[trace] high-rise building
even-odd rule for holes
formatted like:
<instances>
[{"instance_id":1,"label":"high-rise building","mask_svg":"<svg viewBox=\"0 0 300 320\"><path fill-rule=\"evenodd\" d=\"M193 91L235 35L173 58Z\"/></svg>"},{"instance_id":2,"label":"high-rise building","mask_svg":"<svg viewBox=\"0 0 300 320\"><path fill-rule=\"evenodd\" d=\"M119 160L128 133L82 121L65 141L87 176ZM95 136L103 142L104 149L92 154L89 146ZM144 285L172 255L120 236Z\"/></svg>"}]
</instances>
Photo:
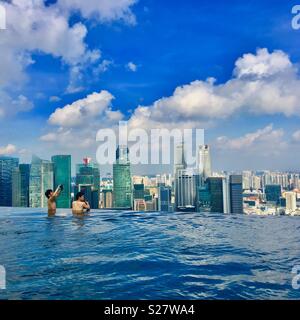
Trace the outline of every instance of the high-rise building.
<instances>
[{"instance_id":1,"label":"high-rise building","mask_svg":"<svg viewBox=\"0 0 300 320\"><path fill-rule=\"evenodd\" d=\"M176 200L176 208L179 210L185 210L185 209L194 207L194 209L196 208L197 190L197 188L200 184L200 176L191 172L188 170L177 170L175 184L176 196L175 194Z\"/></svg>"},{"instance_id":2,"label":"high-rise building","mask_svg":"<svg viewBox=\"0 0 300 320\"><path fill-rule=\"evenodd\" d=\"M286 207L287 213L291 213L295 212L297 208L297 204L296 193L294 192L287 192L285 193L286 203Z\"/></svg>"},{"instance_id":3,"label":"high-rise building","mask_svg":"<svg viewBox=\"0 0 300 320\"><path fill-rule=\"evenodd\" d=\"M30 165L28 164L20 164L19 167L15 168L13 172L12 179L12 206L15 207L29 207L29 191L30 169Z\"/></svg>"},{"instance_id":4,"label":"high-rise building","mask_svg":"<svg viewBox=\"0 0 300 320\"><path fill-rule=\"evenodd\" d=\"M53 163L49 161L40 159L36 156L33 156L30 171L29 194L29 206L37 208L40 207L44 208L47 207L47 198L45 197L45 193L47 189L53 189Z\"/></svg>"},{"instance_id":5,"label":"high-rise building","mask_svg":"<svg viewBox=\"0 0 300 320\"><path fill-rule=\"evenodd\" d=\"M74 192L75 194L79 191L84 193L85 199L89 202L92 209L99 209L100 180L100 171L98 165L91 163L91 158L84 158L82 164L78 164L76 167L76 185L74 188Z\"/></svg>"},{"instance_id":6,"label":"high-rise building","mask_svg":"<svg viewBox=\"0 0 300 320\"><path fill-rule=\"evenodd\" d=\"M20 207L21 189L21 178L19 170L19 167L17 167L13 169L12 174L12 207Z\"/></svg>"},{"instance_id":7,"label":"high-rise building","mask_svg":"<svg viewBox=\"0 0 300 320\"><path fill-rule=\"evenodd\" d=\"M163 185L160 185L158 189L158 211L164 212L168 212L170 211L171 201L171 187Z\"/></svg>"},{"instance_id":8,"label":"high-rise building","mask_svg":"<svg viewBox=\"0 0 300 320\"><path fill-rule=\"evenodd\" d=\"M197 202L197 211L200 212L210 212L211 210L211 196L208 184L206 183L198 187Z\"/></svg>"},{"instance_id":9,"label":"high-rise building","mask_svg":"<svg viewBox=\"0 0 300 320\"><path fill-rule=\"evenodd\" d=\"M129 151L127 146L119 146L116 152L116 161L113 165L113 204L115 208L132 208L133 203L132 198L132 187L131 172L129 158Z\"/></svg>"},{"instance_id":10,"label":"high-rise building","mask_svg":"<svg viewBox=\"0 0 300 320\"><path fill-rule=\"evenodd\" d=\"M105 208L112 208L113 206L113 196L112 189L102 189L102 207Z\"/></svg>"},{"instance_id":11,"label":"high-rise building","mask_svg":"<svg viewBox=\"0 0 300 320\"><path fill-rule=\"evenodd\" d=\"M211 161L210 151L210 147L207 145L201 145L200 147L199 145L198 158L198 167L199 173L201 177L202 183L203 184L207 178L212 176Z\"/></svg>"},{"instance_id":12,"label":"high-rise building","mask_svg":"<svg viewBox=\"0 0 300 320\"><path fill-rule=\"evenodd\" d=\"M178 171L186 169L187 167L185 159L185 151L184 144L182 143L176 146L175 154L174 171L175 178L178 172Z\"/></svg>"},{"instance_id":13,"label":"high-rise building","mask_svg":"<svg viewBox=\"0 0 300 320\"><path fill-rule=\"evenodd\" d=\"M69 155L56 155L51 158L53 164L54 172L54 189L56 189L59 185L63 184L63 190L60 195L57 199L56 203L58 208L70 208L71 204L71 156Z\"/></svg>"},{"instance_id":14,"label":"high-rise building","mask_svg":"<svg viewBox=\"0 0 300 320\"><path fill-rule=\"evenodd\" d=\"M136 199L144 199L145 197L145 188L143 183L139 184L134 184L133 187L133 197L134 201Z\"/></svg>"},{"instance_id":15,"label":"high-rise building","mask_svg":"<svg viewBox=\"0 0 300 320\"><path fill-rule=\"evenodd\" d=\"M267 185L265 186L265 190L266 200L272 202L278 203L281 196L282 190L281 185L277 184L273 184L275 185Z\"/></svg>"},{"instance_id":16,"label":"high-rise building","mask_svg":"<svg viewBox=\"0 0 300 320\"><path fill-rule=\"evenodd\" d=\"M208 177L207 180L209 190L211 198L211 212L218 213L224 213L224 195L223 191L224 187L224 178L220 177Z\"/></svg>"},{"instance_id":17,"label":"high-rise building","mask_svg":"<svg viewBox=\"0 0 300 320\"><path fill-rule=\"evenodd\" d=\"M19 159L11 157L6 157L2 156L1 158L0 156L0 206L12 207L12 177L14 169L18 167L19 163Z\"/></svg>"},{"instance_id":18,"label":"high-rise building","mask_svg":"<svg viewBox=\"0 0 300 320\"><path fill-rule=\"evenodd\" d=\"M243 176L241 175L231 175L229 178L229 184L230 204L230 213L235 213L240 214L238 213L243 213Z\"/></svg>"}]
</instances>

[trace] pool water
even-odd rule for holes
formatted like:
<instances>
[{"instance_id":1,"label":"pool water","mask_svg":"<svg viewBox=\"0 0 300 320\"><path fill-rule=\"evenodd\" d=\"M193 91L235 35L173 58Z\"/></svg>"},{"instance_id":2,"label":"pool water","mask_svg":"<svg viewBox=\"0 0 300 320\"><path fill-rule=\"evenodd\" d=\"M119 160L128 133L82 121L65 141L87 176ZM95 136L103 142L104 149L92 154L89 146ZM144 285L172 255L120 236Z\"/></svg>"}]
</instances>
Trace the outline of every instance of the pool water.
<instances>
[{"instance_id":1,"label":"pool water","mask_svg":"<svg viewBox=\"0 0 300 320\"><path fill-rule=\"evenodd\" d=\"M262 217L254 216L192 213L144 213L120 211L98 211L83 218L73 217L69 210L59 210L57 217L48 218L46 212L39 209L22 209L0 208L0 264L6 268L6 290L0 290L0 299L300 299L300 291L292 288L292 268L296 265L300 265L300 217Z\"/></svg>"}]
</instances>

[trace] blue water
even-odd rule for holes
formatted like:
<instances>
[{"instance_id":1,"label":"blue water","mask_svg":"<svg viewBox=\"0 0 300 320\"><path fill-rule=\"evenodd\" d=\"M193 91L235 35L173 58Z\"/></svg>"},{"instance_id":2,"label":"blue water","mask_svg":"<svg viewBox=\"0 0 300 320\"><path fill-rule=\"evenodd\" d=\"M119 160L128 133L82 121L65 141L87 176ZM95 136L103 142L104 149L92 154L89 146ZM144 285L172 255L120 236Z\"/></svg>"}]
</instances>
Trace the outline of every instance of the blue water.
<instances>
[{"instance_id":1,"label":"blue water","mask_svg":"<svg viewBox=\"0 0 300 320\"><path fill-rule=\"evenodd\" d=\"M0 208L0 265L5 265L7 276L7 290L0 290L0 299L289 299L300 299L300 291L292 288L292 269L294 265L300 265L300 217L258 217L252 216L190 213L186 214L144 213L111 211L99 212L83 218L74 218L69 211L59 211L59 217L47 218L45 211L30 209L12 209Z\"/></svg>"}]
</instances>

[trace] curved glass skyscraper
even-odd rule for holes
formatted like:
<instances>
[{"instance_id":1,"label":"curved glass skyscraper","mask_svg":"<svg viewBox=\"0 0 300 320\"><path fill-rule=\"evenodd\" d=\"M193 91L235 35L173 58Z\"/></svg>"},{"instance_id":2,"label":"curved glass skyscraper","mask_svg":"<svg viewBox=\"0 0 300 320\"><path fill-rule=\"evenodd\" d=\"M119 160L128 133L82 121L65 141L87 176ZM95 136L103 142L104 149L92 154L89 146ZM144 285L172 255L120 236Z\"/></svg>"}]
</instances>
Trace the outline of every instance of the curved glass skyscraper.
<instances>
[{"instance_id":1,"label":"curved glass skyscraper","mask_svg":"<svg viewBox=\"0 0 300 320\"><path fill-rule=\"evenodd\" d=\"M57 207L60 208L70 208L71 204L71 156L69 155L56 155L51 158L53 164L54 170L54 189L56 189L61 183L64 187L63 190L59 197L57 199Z\"/></svg>"},{"instance_id":2,"label":"curved glass skyscraper","mask_svg":"<svg viewBox=\"0 0 300 320\"><path fill-rule=\"evenodd\" d=\"M113 206L116 208L132 208L132 188L131 173L129 157L129 151L127 146L119 146L116 152L116 161L113 167Z\"/></svg>"}]
</instances>

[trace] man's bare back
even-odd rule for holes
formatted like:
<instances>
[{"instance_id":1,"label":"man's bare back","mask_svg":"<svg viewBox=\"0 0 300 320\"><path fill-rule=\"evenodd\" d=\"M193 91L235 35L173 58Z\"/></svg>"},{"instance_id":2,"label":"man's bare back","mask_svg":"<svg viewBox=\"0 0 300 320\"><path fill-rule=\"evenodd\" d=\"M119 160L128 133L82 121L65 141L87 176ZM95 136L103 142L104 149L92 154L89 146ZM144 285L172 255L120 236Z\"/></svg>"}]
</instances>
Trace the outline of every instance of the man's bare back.
<instances>
[{"instance_id":1,"label":"man's bare back","mask_svg":"<svg viewBox=\"0 0 300 320\"><path fill-rule=\"evenodd\" d=\"M45 194L48 199L48 216L54 216L56 213L56 200L57 198L60 194L63 189L63 187L61 184L56 190L54 193L51 189L47 190Z\"/></svg>"}]
</instances>

